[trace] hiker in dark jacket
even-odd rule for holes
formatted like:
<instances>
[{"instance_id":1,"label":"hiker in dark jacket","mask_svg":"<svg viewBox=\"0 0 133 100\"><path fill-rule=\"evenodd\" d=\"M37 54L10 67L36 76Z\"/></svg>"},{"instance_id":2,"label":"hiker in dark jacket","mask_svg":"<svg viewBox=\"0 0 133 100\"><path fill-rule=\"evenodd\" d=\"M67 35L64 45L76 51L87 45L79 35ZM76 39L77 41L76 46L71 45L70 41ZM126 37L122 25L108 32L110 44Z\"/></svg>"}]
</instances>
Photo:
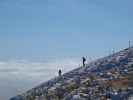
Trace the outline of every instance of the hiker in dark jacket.
<instances>
[{"instance_id":1,"label":"hiker in dark jacket","mask_svg":"<svg viewBox=\"0 0 133 100\"><path fill-rule=\"evenodd\" d=\"M82 57L83 64L83 68L85 66L86 58L84 57Z\"/></svg>"},{"instance_id":2,"label":"hiker in dark jacket","mask_svg":"<svg viewBox=\"0 0 133 100\"><path fill-rule=\"evenodd\" d=\"M58 74L60 77L62 74L62 73L61 69L59 69Z\"/></svg>"}]
</instances>

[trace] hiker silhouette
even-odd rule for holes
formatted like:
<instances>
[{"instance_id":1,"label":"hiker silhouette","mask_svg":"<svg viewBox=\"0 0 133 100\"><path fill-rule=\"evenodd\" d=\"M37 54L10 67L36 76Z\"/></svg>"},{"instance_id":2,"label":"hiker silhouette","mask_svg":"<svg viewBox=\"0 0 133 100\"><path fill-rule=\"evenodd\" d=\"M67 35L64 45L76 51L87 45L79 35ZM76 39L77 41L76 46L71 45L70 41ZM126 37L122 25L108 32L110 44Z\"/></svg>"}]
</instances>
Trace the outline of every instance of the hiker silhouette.
<instances>
[{"instance_id":1,"label":"hiker silhouette","mask_svg":"<svg viewBox=\"0 0 133 100\"><path fill-rule=\"evenodd\" d=\"M83 67L85 66L86 58L84 57L82 57Z\"/></svg>"},{"instance_id":2,"label":"hiker silhouette","mask_svg":"<svg viewBox=\"0 0 133 100\"><path fill-rule=\"evenodd\" d=\"M62 73L61 69L59 69L58 74L60 77L62 74Z\"/></svg>"}]
</instances>

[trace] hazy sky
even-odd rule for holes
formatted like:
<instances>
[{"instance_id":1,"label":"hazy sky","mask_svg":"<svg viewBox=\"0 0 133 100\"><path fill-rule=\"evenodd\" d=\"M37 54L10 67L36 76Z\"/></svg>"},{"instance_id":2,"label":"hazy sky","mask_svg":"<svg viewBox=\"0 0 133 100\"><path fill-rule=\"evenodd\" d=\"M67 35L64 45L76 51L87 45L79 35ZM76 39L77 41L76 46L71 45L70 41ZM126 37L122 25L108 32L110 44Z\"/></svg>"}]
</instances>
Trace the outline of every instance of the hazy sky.
<instances>
[{"instance_id":1,"label":"hazy sky","mask_svg":"<svg viewBox=\"0 0 133 100\"><path fill-rule=\"evenodd\" d=\"M131 40L133 45L133 0L0 0L0 89L1 87L0 96L0 100L4 100L15 95L32 87L40 82L45 81L56 75L59 68L62 68L63 72L70 70L79 66L81 60L80 58L81 56L96 57L108 55L112 50L113 47L115 50L119 50L122 48L128 47L128 40ZM26 60L28 59L33 59L44 58L46 57L48 59L42 59L44 62L37 62L39 61L32 62ZM7 61L1 61L4 59Z\"/></svg>"},{"instance_id":2,"label":"hazy sky","mask_svg":"<svg viewBox=\"0 0 133 100\"><path fill-rule=\"evenodd\" d=\"M83 55L92 56L99 56L108 54L111 48L116 48L116 50L123 48L128 46L128 39L133 40L133 5L132 7L133 1L131 0L0 0L0 59L19 58L25 58L29 59L41 57L55 57L74 56L78 57Z\"/></svg>"}]
</instances>

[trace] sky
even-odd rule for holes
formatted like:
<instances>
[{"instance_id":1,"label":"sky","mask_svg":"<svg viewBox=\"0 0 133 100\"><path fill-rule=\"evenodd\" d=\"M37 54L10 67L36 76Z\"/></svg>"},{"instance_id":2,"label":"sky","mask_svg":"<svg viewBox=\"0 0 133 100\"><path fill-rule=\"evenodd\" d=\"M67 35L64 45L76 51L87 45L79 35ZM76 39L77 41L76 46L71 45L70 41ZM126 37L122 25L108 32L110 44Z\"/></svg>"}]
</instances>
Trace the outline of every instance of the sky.
<instances>
[{"instance_id":1,"label":"sky","mask_svg":"<svg viewBox=\"0 0 133 100\"><path fill-rule=\"evenodd\" d=\"M132 41L133 37L133 5L132 7L133 1L131 0L0 0L0 59L32 59L55 57L59 58L62 57L79 57L83 56L98 57L102 56L107 55L113 50L111 49L118 50L128 47L128 40Z\"/></svg>"},{"instance_id":2,"label":"sky","mask_svg":"<svg viewBox=\"0 0 133 100\"><path fill-rule=\"evenodd\" d=\"M133 5L133 0L0 0L0 89L1 87L0 95L0 99L4 100L17 94L25 91L33 87L38 84L56 76L59 68L62 69L63 73L78 67L81 63L81 56L87 56L87 61L90 61L98 57L102 57L111 54L113 50L118 51L124 48L128 47L128 41L131 40L131 44L133 44Z\"/></svg>"}]
</instances>

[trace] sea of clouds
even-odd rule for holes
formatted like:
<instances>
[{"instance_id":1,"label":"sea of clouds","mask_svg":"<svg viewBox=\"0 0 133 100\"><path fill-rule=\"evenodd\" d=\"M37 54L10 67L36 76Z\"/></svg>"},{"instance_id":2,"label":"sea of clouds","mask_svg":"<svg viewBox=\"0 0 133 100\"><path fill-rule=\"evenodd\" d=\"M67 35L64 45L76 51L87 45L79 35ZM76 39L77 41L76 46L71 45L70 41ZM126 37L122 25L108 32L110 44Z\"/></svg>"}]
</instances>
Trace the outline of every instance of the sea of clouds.
<instances>
[{"instance_id":1,"label":"sea of clouds","mask_svg":"<svg viewBox=\"0 0 133 100\"><path fill-rule=\"evenodd\" d=\"M39 84L48 80L51 78L56 77L58 74L58 70L61 69L63 73L67 72L71 70L80 66L81 64L81 59L77 58L68 58L58 59L54 58L56 59L49 59L42 61L36 61L20 60L16 60L0 61L0 100L7 100L11 97L24 92L29 89L34 87L35 86L39 85Z\"/></svg>"}]
</instances>

